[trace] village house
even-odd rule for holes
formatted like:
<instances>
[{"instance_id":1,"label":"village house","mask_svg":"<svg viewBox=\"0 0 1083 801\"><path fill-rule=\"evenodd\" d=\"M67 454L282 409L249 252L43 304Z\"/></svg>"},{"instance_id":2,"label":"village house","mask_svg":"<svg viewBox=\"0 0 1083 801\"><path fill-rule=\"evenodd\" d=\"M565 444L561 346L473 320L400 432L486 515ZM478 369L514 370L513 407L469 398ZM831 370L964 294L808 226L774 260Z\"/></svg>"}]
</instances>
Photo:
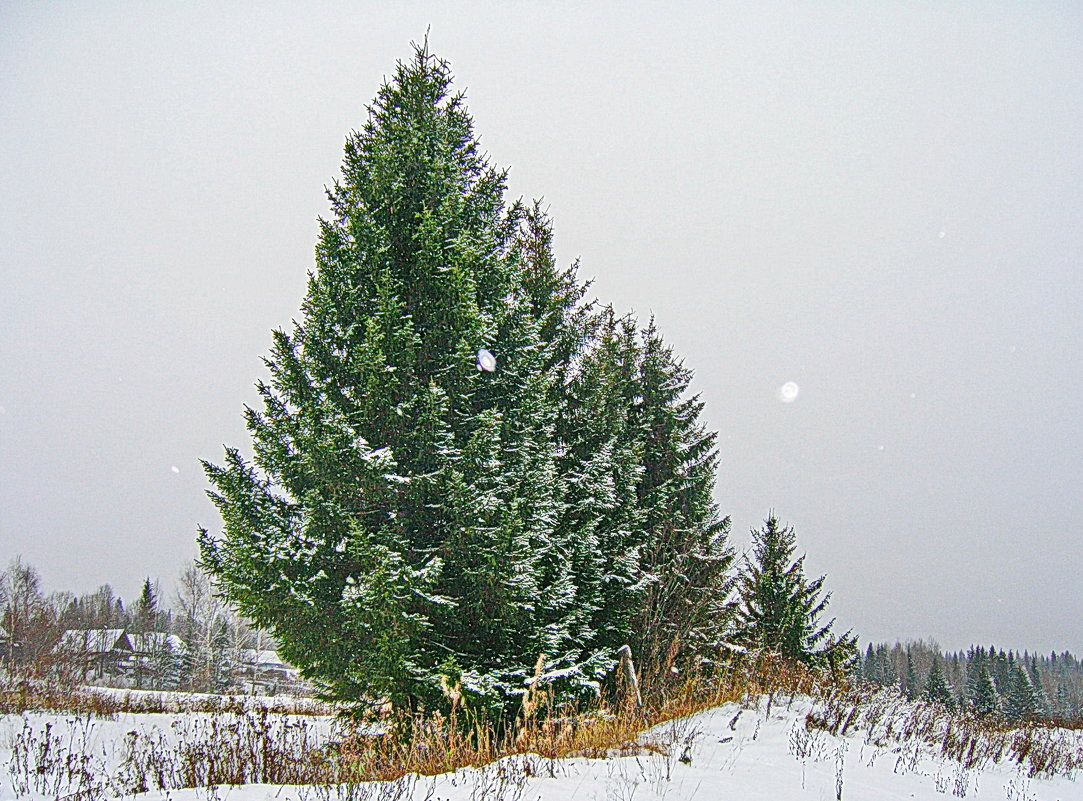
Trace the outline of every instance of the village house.
<instances>
[{"instance_id":1,"label":"village house","mask_svg":"<svg viewBox=\"0 0 1083 801\"><path fill-rule=\"evenodd\" d=\"M181 655L187 652L187 646L181 638L174 634L162 632L147 632L143 633L128 633L128 638L135 656L151 657L164 652Z\"/></svg>"},{"instance_id":2,"label":"village house","mask_svg":"<svg viewBox=\"0 0 1083 801\"><path fill-rule=\"evenodd\" d=\"M246 693L275 695L281 692L294 692L305 687L297 669L284 661L274 649L242 649L239 654L239 663L233 677L243 688Z\"/></svg>"},{"instance_id":3,"label":"village house","mask_svg":"<svg viewBox=\"0 0 1083 801\"><path fill-rule=\"evenodd\" d=\"M124 629L71 629L64 632L53 649L54 654L70 660L81 667L85 678L101 678L107 675L121 675L127 670L134 652L131 641Z\"/></svg>"}]
</instances>

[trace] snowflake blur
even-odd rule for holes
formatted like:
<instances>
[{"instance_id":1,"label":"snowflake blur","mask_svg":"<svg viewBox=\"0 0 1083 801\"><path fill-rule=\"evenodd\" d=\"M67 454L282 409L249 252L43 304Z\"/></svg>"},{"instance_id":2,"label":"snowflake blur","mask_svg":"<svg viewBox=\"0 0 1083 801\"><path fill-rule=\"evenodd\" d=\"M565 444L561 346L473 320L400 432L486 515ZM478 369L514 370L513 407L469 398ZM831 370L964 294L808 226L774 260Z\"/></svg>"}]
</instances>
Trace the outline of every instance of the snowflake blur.
<instances>
[{"instance_id":1,"label":"snowflake blur","mask_svg":"<svg viewBox=\"0 0 1083 801\"><path fill-rule=\"evenodd\" d=\"M479 371L494 372L496 368L496 357L488 350L482 347L477 354L477 368Z\"/></svg>"}]
</instances>

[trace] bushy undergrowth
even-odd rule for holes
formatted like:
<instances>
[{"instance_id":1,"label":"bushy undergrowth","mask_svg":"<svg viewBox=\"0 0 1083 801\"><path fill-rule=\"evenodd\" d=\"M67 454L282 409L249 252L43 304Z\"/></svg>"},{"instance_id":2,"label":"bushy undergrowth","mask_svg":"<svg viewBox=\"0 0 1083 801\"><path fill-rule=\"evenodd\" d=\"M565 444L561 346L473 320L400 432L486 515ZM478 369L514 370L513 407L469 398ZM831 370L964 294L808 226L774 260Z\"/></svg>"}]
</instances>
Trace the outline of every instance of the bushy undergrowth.
<instances>
[{"instance_id":1,"label":"bushy undergrowth","mask_svg":"<svg viewBox=\"0 0 1083 801\"><path fill-rule=\"evenodd\" d=\"M311 770L324 735L310 719L265 711L186 716L175 720L171 732L130 730L119 743L99 743L99 726L91 715L84 713L66 719L61 727L49 722L37 726L31 715L24 714L21 728L12 738L7 773L16 797L32 793L61 798L96 798L106 795L126 796L147 791L250 783L307 784L322 775Z\"/></svg>"},{"instance_id":2,"label":"bushy undergrowth","mask_svg":"<svg viewBox=\"0 0 1083 801\"><path fill-rule=\"evenodd\" d=\"M936 704L915 704L876 687L855 684L766 654L730 663L717 673L671 682L645 697L642 704L611 702L580 710L555 706L546 688L536 686L525 698L517 723L500 731L471 722L470 710L454 704L450 716L397 716L366 722L318 719L222 699L214 714L190 714L177 719L169 732L133 730L108 755L96 741L99 709L77 710L60 728L24 712L22 727L12 738L8 774L16 797L32 793L75 799L163 790L251 783L307 785L318 799L407 796L417 778L474 766L477 780L513 790L531 776L556 774L558 759L571 756L600 758L645 753L663 754L671 761L691 746L680 726L654 727L732 701L768 716L781 706L811 702L811 711L794 737L814 737L819 732L840 736L860 736L879 753L898 760L898 770L926 756L955 761L963 772L1006 761L1016 762L1029 776L1074 775L1083 765L1083 734L1036 723L1013 728L998 720L954 713Z\"/></svg>"},{"instance_id":3,"label":"bushy undergrowth","mask_svg":"<svg viewBox=\"0 0 1083 801\"><path fill-rule=\"evenodd\" d=\"M100 692L45 678L29 677L1 676L0 681L0 714L17 714L28 711L67 712L107 715L113 714L113 710L106 711L111 702Z\"/></svg>"}]
</instances>

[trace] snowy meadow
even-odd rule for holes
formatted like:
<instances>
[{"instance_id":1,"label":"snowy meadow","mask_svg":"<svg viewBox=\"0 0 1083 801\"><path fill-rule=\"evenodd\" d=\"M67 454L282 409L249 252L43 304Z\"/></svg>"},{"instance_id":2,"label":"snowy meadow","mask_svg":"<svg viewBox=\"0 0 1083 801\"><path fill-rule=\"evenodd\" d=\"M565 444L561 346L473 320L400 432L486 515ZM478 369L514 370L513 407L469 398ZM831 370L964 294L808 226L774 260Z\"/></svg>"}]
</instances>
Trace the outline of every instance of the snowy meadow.
<instances>
[{"instance_id":1,"label":"snowy meadow","mask_svg":"<svg viewBox=\"0 0 1083 801\"><path fill-rule=\"evenodd\" d=\"M502 741L481 727L466 735L446 721L420 719L406 737L394 721L359 725L301 698L292 710L284 699L195 697L180 693L110 693L115 712L14 711L0 717L0 760L5 768L0 797L32 800L117 798L186 799L316 799L623 799L960 798L1024 800L1083 799L1078 773L1083 766L1083 731L1033 724L1013 728L1002 722L952 713L936 704L907 701L892 690L842 683L769 660L710 685L686 685L661 704L640 709L604 708L574 717L521 718L514 735Z\"/></svg>"}]
</instances>

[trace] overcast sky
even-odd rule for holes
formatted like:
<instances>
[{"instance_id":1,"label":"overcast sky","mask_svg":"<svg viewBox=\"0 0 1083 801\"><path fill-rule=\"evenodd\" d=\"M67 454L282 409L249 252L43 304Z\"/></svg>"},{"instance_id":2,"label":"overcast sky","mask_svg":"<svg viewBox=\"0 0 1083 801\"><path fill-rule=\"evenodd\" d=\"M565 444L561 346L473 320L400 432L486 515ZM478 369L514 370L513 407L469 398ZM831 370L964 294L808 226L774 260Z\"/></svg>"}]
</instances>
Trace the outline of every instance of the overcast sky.
<instances>
[{"instance_id":1,"label":"overcast sky","mask_svg":"<svg viewBox=\"0 0 1083 801\"><path fill-rule=\"evenodd\" d=\"M866 642L925 637L953 649L973 643L1083 653L1083 269L1083 5L1058 3L535 3L57 2L4 0L0 13L0 563L20 554L41 571L47 589L87 592L106 582L132 600L146 575L171 588L182 564L195 556L196 523L218 526L198 460L248 442L242 419L274 327L288 326L302 299L328 183L338 174L345 135L359 126L380 83L430 28L430 48L450 61L491 159L509 169L513 196L544 197L553 216L560 260L580 259L598 298L656 321L692 369L722 456L717 497L741 549L770 509L795 527L810 573L826 573L834 614Z\"/></svg>"}]
</instances>

